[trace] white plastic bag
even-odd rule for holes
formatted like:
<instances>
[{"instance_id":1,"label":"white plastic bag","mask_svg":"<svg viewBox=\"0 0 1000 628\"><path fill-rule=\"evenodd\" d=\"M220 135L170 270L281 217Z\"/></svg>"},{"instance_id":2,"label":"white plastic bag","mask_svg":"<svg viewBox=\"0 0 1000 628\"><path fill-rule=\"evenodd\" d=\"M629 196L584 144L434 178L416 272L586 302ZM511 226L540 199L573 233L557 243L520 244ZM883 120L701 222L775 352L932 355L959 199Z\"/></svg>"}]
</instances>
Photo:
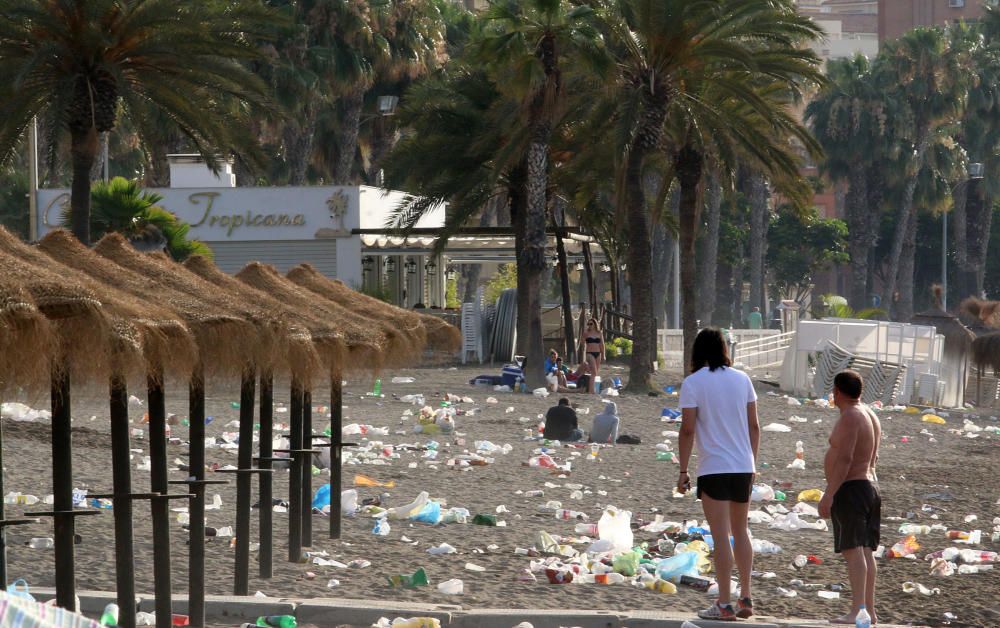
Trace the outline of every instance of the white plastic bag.
<instances>
[{"instance_id":1,"label":"white plastic bag","mask_svg":"<svg viewBox=\"0 0 1000 628\"><path fill-rule=\"evenodd\" d=\"M634 536L631 527L631 511L621 511L612 506L607 506L598 522L598 536L603 541L609 541L614 551L621 552L629 551L633 548Z\"/></svg>"},{"instance_id":2,"label":"white plastic bag","mask_svg":"<svg viewBox=\"0 0 1000 628\"><path fill-rule=\"evenodd\" d=\"M429 493L423 490L415 499L414 501L407 505L391 508L386 511L386 515L390 520L397 519L407 519L420 513L429 500Z\"/></svg>"}]
</instances>

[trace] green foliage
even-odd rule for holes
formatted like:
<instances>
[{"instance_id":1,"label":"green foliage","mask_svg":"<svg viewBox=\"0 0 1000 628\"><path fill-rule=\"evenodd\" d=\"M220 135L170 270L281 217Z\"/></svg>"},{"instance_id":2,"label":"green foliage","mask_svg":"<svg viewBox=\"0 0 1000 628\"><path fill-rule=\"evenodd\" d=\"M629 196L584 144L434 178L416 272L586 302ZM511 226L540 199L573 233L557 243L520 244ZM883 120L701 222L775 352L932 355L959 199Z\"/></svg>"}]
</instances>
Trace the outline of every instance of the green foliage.
<instances>
[{"instance_id":1,"label":"green foliage","mask_svg":"<svg viewBox=\"0 0 1000 628\"><path fill-rule=\"evenodd\" d=\"M446 280L445 307L449 309L457 309L461 307L461 302L458 296L458 277L454 277Z\"/></svg>"},{"instance_id":2,"label":"green foliage","mask_svg":"<svg viewBox=\"0 0 1000 628\"><path fill-rule=\"evenodd\" d=\"M855 310L848 305L845 298L835 294L826 294L818 297L812 303L811 313L814 318L846 318L870 320L885 320L887 316L887 311L877 308L870 308Z\"/></svg>"},{"instance_id":3,"label":"green foliage","mask_svg":"<svg viewBox=\"0 0 1000 628\"><path fill-rule=\"evenodd\" d=\"M845 264L850 260L846 250L847 225L839 219L821 219L814 209L801 215L781 210L772 217L768 232L767 264L774 274L776 287L783 298L803 299L816 273L827 269L836 264Z\"/></svg>"},{"instance_id":4,"label":"green foliage","mask_svg":"<svg viewBox=\"0 0 1000 628\"><path fill-rule=\"evenodd\" d=\"M392 291L386 286L360 286L362 287L354 286L355 289L365 295L378 299L387 303L392 303Z\"/></svg>"},{"instance_id":5,"label":"green foliage","mask_svg":"<svg viewBox=\"0 0 1000 628\"><path fill-rule=\"evenodd\" d=\"M190 225L159 205L163 197L155 193L143 191L137 181L131 181L116 176L107 183L99 182L93 184L91 194L91 232L95 240L108 233L117 232L133 240L149 235L162 234L168 252L176 261L182 261L193 254L211 258L215 255L204 242L188 239ZM64 225L69 223L69 207L63 209L61 218Z\"/></svg>"},{"instance_id":6,"label":"green foliage","mask_svg":"<svg viewBox=\"0 0 1000 628\"><path fill-rule=\"evenodd\" d=\"M517 284L517 271L516 264L512 263L508 263L501 266L493 277L486 283L485 287L484 296L486 303L495 303L499 298L502 292L507 289L516 288Z\"/></svg>"},{"instance_id":7,"label":"green foliage","mask_svg":"<svg viewBox=\"0 0 1000 628\"><path fill-rule=\"evenodd\" d=\"M28 199L28 179L23 173L5 172L0 175L0 225L24 239L28 239L30 223Z\"/></svg>"},{"instance_id":8,"label":"green foliage","mask_svg":"<svg viewBox=\"0 0 1000 628\"><path fill-rule=\"evenodd\" d=\"M629 357L632 355L633 341L622 337L617 337L608 344L608 352L610 357L618 356Z\"/></svg>"}]
</instances>

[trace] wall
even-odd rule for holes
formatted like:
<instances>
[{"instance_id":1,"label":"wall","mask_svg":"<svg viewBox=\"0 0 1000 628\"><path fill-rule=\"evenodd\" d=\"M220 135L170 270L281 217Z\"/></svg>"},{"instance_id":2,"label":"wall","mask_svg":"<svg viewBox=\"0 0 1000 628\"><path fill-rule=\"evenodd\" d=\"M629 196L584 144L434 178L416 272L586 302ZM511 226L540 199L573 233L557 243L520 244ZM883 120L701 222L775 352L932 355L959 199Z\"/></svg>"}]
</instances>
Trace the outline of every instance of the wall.
<instances>
[{"instance_id":1,"label":"wall","mask_svg":"<svg viewBox=\"0 0 1000 628\"><path fill-rule=\"evenodd\" d=\"M878 33L880 42L897 38L906 32L918 26L942 25L946 22L951 22L963 19L978 19L986 13L982 0L964 0L962 7L951 7L952 0L879 0L878 19Z\"/></svg>"}]
</instances>

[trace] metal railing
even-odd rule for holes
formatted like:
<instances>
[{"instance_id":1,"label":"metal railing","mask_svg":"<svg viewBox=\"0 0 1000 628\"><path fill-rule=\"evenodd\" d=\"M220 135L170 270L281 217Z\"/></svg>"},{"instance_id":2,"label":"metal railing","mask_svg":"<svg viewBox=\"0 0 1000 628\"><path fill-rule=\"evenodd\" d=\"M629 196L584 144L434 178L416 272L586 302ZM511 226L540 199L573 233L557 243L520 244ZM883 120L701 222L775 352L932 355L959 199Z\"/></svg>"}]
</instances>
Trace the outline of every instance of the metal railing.
<instances>
[{"instance_id":1,"label":"metal railing","mask_svg":"<svg viewBox=\"0 0 1000 628\"><path fill-rule=\"evenodd\" d=\"M793 331L744 341L733 343L732 352L732 357L734 364L739 364L745 367L756 369L778 366L782 364L787 349L792 345L796 333Z\"/></svg>"}]
</instances>

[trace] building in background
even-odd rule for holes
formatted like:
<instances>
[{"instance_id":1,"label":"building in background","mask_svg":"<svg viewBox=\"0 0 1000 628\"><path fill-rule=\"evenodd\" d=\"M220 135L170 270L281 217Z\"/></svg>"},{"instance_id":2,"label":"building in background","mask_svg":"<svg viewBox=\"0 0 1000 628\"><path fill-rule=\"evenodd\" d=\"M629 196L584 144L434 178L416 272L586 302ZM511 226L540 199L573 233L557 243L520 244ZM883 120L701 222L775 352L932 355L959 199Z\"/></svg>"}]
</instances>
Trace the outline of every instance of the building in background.
<instances>
[{"instance_id":1,"label":"building in background","mask_svg":"<svg viewBox=\"0 0 1000 628\"><path fill-rule=\"evenodd\" d=\"M824 62L832 59L850 57L860 53L871 58L878 54L878 0L800 0L798 4L799 12L813 19L828 34L825 38L815 43L812 47Z\"/></svg>"},{"instance_id":2,"label":"building in background","mask_svg":"<svg viewBox=\"0 0 1000 628\"><path fill-rule=\"evenodd\" d=\"M996 0L959 0L878 0L878 38L880 42L897 38L911 29L922 26L937 26L961 20L970 21L979 20L985 13L985 3L996 5Z\"/></svg>"}]
</instances>

